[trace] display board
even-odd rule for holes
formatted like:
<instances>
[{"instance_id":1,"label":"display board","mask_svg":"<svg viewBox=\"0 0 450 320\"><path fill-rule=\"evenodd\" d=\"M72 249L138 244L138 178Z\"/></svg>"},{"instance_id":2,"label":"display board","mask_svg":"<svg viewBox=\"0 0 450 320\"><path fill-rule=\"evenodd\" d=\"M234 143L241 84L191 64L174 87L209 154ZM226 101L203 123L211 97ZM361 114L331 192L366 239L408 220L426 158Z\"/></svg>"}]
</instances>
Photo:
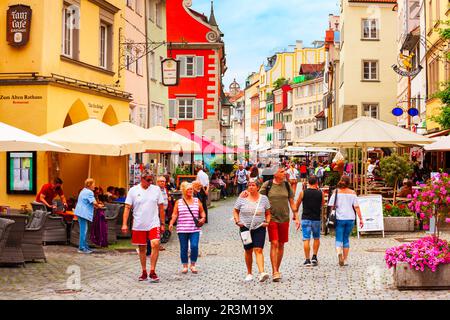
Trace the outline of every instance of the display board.
<instances>
[{"instance_id":1,"label":"display board","mask_svg":"<svg viewBox=\"0 0 450 320\"><path fill-rule=\"evenodd\" d=\"M363 232L381 231L384 238L384 223L383 212L382 195L370 195L368 196L362 196L358 197L358 200L361 211L362 218L364 223L364 227L360 228L359 219L357 216L357 228L358 238L360 237L360 233Z\"/></svg>"},{"instance_id":2,"label":"display board","mask_svg":"<svg viewBox=\"0 0 450 320\"><path fill-rule=\"evenodd\" d=\"M7 194L36 194L36 161L37 159L36 152L7 152Z\"/></svg>"}]
</instances>

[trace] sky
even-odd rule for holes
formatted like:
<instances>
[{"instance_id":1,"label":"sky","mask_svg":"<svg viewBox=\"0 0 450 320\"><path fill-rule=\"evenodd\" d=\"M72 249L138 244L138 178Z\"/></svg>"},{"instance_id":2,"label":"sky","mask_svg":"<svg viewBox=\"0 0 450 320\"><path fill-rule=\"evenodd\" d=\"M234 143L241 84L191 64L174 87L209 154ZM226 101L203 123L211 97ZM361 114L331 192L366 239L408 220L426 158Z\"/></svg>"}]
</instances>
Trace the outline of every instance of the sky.
<instances>
[{"instance_id":1,"label":"sky","mask_svg":"<svg viewBox=\"0 0 450 320\"><path fill-rule=\"evenodd\" d=\"M226 34L224 38L228 69L224 78L225 89L235 78L242 88L247 77L251 72L259 70L260 65L266 62L268 57L284 49L289 49L289 45L295 45L296 40L303 40L303 46L310 46L313 40L324 40L325 31L328 27L328 17L330 13L337 14L339 10L339 0L215 0L214 3L216 19L222 32ZM192 9L205 14L209 17L210 11L210 0L193 0Z\"/></svg>"}]
</instances>

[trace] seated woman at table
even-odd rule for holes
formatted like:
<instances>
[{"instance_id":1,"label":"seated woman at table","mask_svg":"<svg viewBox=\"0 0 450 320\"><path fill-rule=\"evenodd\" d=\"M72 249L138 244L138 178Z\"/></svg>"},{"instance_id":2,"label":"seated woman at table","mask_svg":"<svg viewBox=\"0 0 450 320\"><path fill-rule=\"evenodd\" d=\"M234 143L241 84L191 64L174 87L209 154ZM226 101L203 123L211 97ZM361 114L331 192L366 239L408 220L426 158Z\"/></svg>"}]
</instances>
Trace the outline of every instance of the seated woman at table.
<instances>
[{"instance_id":1,"label":"seated woman at table","mask_svg":"<svg viewBox=\"0 0 450 320\"><path fill-rule=\"evenodd\" d=\"M225 200L228 196L226 188L226 184L221 178L219 174L216 173L212 176L210 184L217 188L221 190L221 195Z\"/></svg>"},{"instance_id":2,"label":"seated woman at table","mask_svg":"<svg viewBox=\"0 0 450 320\"><path fill-rule=\"evenodd\" d=\"M409 195L412 195L413 193L413 187L412 189L413 184L411 180L406 179L403 181L403 185L399 191L399 192L397 195L397 197L405 198Z\"/></svg>"},{"instance_id":3,"label":"seated woman at table","mask_svg":"<svg viewBox=\"0 0 450 320\"><path fill-rule=\"evenodd\" d=\"M95 185L95 180L90 178L85 181L85 186L79 194L77 204L74 213L77 217L80 229L79 248L78 253L89 254L93 252L89 247L86 240L88 224L88 221L92 222L94 214L94 208L103 208L103 204L99 204L96 200L94 195Z\"/></svg>"}]
</instances>

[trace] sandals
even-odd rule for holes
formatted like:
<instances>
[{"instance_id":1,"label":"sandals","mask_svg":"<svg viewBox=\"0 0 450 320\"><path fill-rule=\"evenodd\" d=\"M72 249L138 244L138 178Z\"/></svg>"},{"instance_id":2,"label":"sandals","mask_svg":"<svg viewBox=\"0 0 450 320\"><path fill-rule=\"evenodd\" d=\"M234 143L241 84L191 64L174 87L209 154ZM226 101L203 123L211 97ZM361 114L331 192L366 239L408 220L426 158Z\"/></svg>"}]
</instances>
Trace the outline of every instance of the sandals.
<instances>
[{"instance_id":1,"label":"sandals","mask_svg":"<svg viewBox=\"0 0 450 320\"><path fill-rule=\"evenodd\" d=\"M193 274L198 274L198 271L195 266L191 266L190 269Z\"/></svg>"},{"instance_id":2,"label":"sandals","mask_svg":"<svg viewBox=\"0 0 450 320\"><path fill-rule=\"evenodd\" d=\"M182 272L182 274L187 274L188 272L188 267L183 267Z\"/></svg>"}]
</instances>

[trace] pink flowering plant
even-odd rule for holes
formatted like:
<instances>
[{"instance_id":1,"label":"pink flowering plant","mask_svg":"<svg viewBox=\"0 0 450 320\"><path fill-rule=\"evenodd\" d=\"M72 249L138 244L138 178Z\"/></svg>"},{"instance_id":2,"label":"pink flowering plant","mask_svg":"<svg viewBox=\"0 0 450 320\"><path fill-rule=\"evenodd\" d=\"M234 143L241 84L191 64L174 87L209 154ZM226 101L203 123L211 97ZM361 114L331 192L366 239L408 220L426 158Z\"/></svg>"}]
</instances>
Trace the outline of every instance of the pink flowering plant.
<instances>
[{"instance_id":1,"label":"pink flowering plant","mask_svg":"<svg viewBox=\"0 0 450 320\"><path fill-rule=\"evenodd\" d=\"M439 228L435 228L434 235L423 238L407 244L388 249L385 255L385 260L389 268L396 266L400 262L408 263L411 269L422 271L428 268L434 273L440 264L446 264L450 263L450 256L449 243L439 238ZM408 205L409 209L417 214L420 218L426 222L434 216L437 227L440 221L445 220L445 222L450 223L449 211L450 203L450 178L448 174L442 173L429 181L425 184L420 184L421 190L416 190L412 196L408 197L413 199ZM424 224L424 229L428 230L428 224Z\"/></svg>"},{"instance_id":2,"label":"pink flowering plant","mask_svg":"<svg viewBox=\"0 0 450 320\"><path fill-rule=\"evenodd\" d=\"M446 264L450 263L450 256L449 243L444 240L438 239L434 236L429 236L410 243L404 244L400 246L391 248L386 251L385 260L388 268L391 268L402 262L408 263L411 269L424 272L427 267L434 273L440 264Z\"/></svg>"},{"instance_id":3,"label":"pink flowering plant","mask_svg":"<svg viewBox=\"0 0 450 320\"><path fill-rule=\"evenodd\" d=\"M427 221L432 217L434 217L436 222L436 227L443 219L446 223L450 223L449 213L450 203L450 176L446 173L440 173L434 179L429 180L427 184L420 184L421 190L416 190L412 196L411 195L407 196L413 200L409 203L409 209L418 214L421 220ZM439 239L439 229L435 227L435 237Z\"/></svg>"}]
</instances>

